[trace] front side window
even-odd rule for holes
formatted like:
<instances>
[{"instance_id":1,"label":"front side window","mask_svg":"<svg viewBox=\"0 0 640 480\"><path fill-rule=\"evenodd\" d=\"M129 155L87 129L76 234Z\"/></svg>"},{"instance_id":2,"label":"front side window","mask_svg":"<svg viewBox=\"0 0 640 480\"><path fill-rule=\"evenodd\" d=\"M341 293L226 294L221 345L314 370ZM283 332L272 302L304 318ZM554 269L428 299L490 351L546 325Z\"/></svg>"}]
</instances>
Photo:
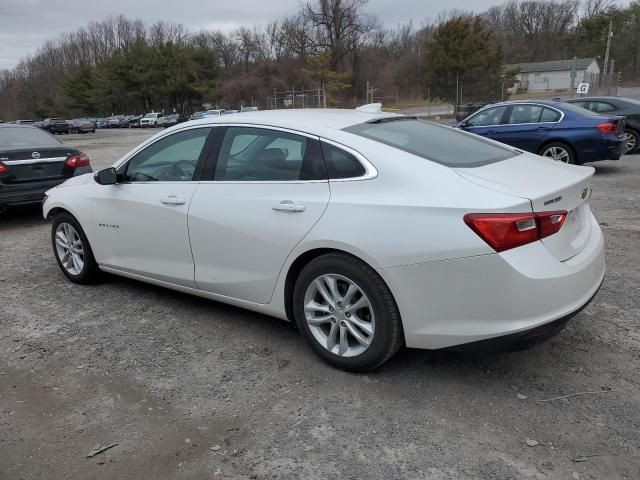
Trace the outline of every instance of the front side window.
<instances>
[{"instance_id":1,"label":"front side window","mask_svg":"<svg viewBox=\"0 0 640 480\"><path fill-rule=\"evenodd\" d=\"M198 162L211 128L196 128L175 133L159 140L138 153L128 161L124 174L124 181L135 182L166 181L193 181Z\"/></svg>"},{"instance_id":2,"label":"front side window","mask_svg":"<svg viewBox=\"0 0 640 480\"><path fill-rule=\"evenodd\" d=\"M479 112L473 116L466 122L469 126L476 127L496 125L500 124L503 115L507 108L507 106L499 106L485 109Z\"/></svg>"},{"instance_id":3,"label":"front side window","mask_svg":"<svg viewBox=\"0 0 640 480\"><path fill-rule=\"evenodd\" d=\"M303 136L275 130L249 127L229 127L226 131L219 153L215 173L215 181L286 181L326 179L326 172L318 140Z\"/></svg>"},{"instance_id":4,"label":"front side window","mask_svg":"<svg viewBox=\"0 0 640 480\"><path fill-rule=\"evenodd\" d=\"M537 123L539 119L542 112L542 107L538 105L534 105L524 104L522 105L516 104L512 106L507 123L512 124L516 124Z\"/></svg>"}]
</instances>

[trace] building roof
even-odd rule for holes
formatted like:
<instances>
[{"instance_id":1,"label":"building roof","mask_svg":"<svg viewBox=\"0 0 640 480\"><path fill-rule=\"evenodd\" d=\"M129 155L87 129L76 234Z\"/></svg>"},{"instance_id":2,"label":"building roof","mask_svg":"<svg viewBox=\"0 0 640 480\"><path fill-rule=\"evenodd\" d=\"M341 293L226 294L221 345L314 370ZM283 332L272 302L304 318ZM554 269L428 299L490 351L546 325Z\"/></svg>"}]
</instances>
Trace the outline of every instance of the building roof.
<instances>
[{"instance_id":1,"label":"building roof","mask_svg":"<svg viewBox=\"0 0 640 480\"><path fill-rule=\"evenodd\" d=\"M560 60L540 62L513 64L504 65L505 70L513 70L518 69L521 73L558 71L571 70L573 65L574 59L569 59L567 60ZM596 58L581 58L575 60L577 70L585 70Z\"/></svg>"}]
</instances>

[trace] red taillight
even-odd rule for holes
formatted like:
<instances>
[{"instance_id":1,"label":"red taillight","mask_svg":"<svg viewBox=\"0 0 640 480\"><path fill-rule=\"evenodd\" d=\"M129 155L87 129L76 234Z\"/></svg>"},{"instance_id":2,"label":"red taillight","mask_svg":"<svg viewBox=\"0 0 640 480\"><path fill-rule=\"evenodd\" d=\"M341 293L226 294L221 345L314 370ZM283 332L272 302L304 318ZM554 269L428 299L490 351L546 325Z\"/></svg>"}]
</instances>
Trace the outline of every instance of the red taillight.
<instances>
[{"instance_id":1,"label":"red taillight","mask_svg":"<svg viewBox=\"0 0 640 480\"><path fill-rule=\"evenodd\" d=\"M566 211L551 211L553 212L529 213L498 213L488 214L484 213L474 214L468 214L464 216L465 223L489 245L498 252L524 245L549 236L559 231L565 221L567 213Z\"/></svg>"},{"instance_id":2,"label":"red taillight","mask_svg":"<svg viewBox=\"0 0 640 480\"><path fill-rule=\"evenodd\" d=\"M80 154L69 157L65 162L65 166L71 168L75 168L87 166L90 166L90 160L88 156L84 153L80 153Z\"/></svg>"},{"instance_id":3,"label":"red taillight","mask_svg":"<svg viewBox=\"0 0 640 480\"><path fill-rule=\"evenodd\" d=\"M605 134L614 133L612 134L618 133L618 128L615 122L604 122L596 125L596 127L601 133Z\"/></svg>"},{"instance_id":4,"label":"red taillight","mask_svg":"<svg viewBox=\"0 0 640 480\"><path fill-rule=\"evenodd\" d=\"M3 174L7 172L8 170L6 166L2 163L0 161L0 174Z\"/></svg>"}]
</instances>

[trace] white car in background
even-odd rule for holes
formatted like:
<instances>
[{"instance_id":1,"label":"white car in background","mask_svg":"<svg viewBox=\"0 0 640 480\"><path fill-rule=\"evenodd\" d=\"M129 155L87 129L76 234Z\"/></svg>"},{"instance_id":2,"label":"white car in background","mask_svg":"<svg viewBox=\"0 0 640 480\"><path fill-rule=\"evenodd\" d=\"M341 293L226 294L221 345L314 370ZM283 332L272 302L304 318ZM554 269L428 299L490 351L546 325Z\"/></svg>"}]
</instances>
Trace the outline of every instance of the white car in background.
<instances>
[{"instance_id":1,"label":"white car in background","mask_svg":"<svg viewBox=\"0 0 640 480\"><path fill-rule=\"evenodd\" d=\"M52 220L52 248L61 270L73 282L86 283L95 280L100 270L216 300L295 322L315 353L336 367L354 371L372 370L391 358L402 346L431 349L459 346L518 348L551 336L592 299L602 283L605 268L602 232L589 207L593 168L563 164L441 125L399 115L345 110L252 111L239 116L209 117L163 130L103 171L75 178L48 192L43 215Z\"/></svg>"},{"instance_id":2,"label":"white car in background","mask_svg":"<svg viewBox=\"0 0 640 480\"><path fill-rule=\"evenodd\" d=\"M139 123L141 128L149 127L153 128L163 126L165 121L165 117L162 113L150 112L140 119Z\"/></svg>"}]
</instances>

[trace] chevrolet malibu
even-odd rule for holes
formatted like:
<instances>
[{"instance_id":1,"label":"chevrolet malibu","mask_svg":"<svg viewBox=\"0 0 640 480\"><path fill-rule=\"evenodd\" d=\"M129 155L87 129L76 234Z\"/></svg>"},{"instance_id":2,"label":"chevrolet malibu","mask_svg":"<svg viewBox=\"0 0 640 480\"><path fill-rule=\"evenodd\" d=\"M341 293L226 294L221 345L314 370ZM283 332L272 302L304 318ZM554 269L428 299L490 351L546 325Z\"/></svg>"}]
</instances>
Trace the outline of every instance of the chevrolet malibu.
<instances>
[{"instance_id":1,"label":"chevrolet malibu","mask_svg":"<svg viewBox=\"0 0 640 480\"><path fill-rule=\"evenodd\" d=\"M318 355L334 366L351 371L366 371L382 365L403 346L436 350L448 347L518 349L555 334L596 295L604 275L603 235L589 207L593 169L554 161L459 130L366 107L356 110L261 111L235 116L213 116L172 127L152 137L105 170L72 179L48 192L43 214L52 221L51 242L59 268L72 282L91 283L104 271L238 306L297 323L303 337Z\"/></svg>"}]
</instances>

